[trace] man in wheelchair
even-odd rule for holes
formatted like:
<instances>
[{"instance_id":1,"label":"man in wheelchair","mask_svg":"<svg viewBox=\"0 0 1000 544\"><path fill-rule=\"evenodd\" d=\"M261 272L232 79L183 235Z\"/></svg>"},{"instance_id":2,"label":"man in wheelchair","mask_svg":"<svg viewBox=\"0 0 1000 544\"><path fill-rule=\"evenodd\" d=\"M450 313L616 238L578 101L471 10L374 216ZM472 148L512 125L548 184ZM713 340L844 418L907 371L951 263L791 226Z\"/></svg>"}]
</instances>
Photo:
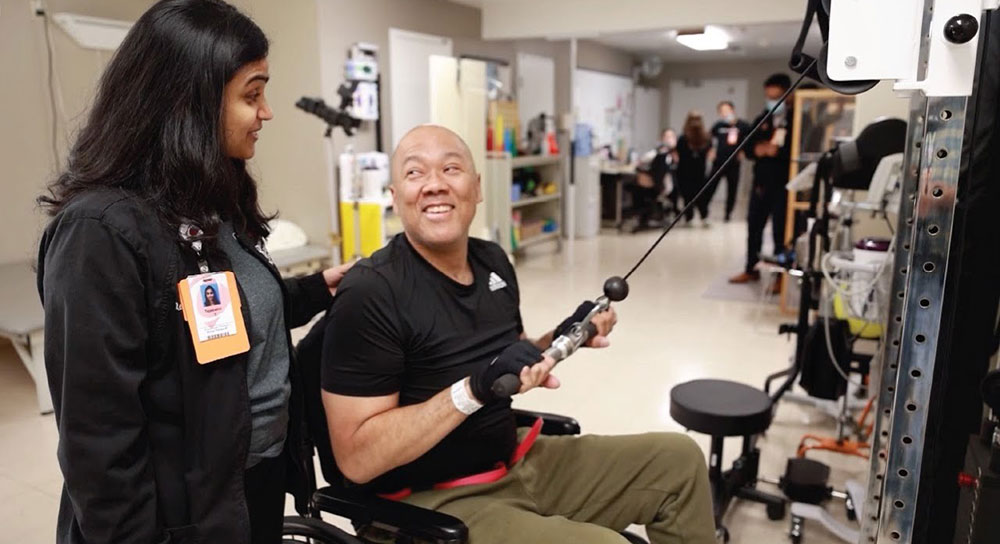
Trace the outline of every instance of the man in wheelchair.
<instances>
[{"instance_id":1,"label":"man in wheelchair","mask_svg":"<svg viewBox=\"0 0 1000 544\"><path fill-rule=\"evenodd\" d=\"M549 372L555 364L540 351L593 307L587 302L557 328L534 341L526 339L519 310L519 290L514 270L498 245L469 237L469 227L481 198L480 180L468 147L455 133L441 127L423 125L406 134L392 156L394 208L406 231L370 258L359 262L343 280L326 320L322 359L322 394L333 452L339 469L351 485L396 500L450 514L466 523L472 544L499 542L625 543L620 532L632 523L645 525L652 543L696 544L716 541L706 464L700 449L689 437L674 432L625 436L543 436L516 427L510 399L497 397L490 387L499 376L510 373L520 376L522 393L537 387L556 389L560 382ZM611 309L594 318L598 333L588 345L606 347L616 314Z\"/></svg>"}]
</instances>

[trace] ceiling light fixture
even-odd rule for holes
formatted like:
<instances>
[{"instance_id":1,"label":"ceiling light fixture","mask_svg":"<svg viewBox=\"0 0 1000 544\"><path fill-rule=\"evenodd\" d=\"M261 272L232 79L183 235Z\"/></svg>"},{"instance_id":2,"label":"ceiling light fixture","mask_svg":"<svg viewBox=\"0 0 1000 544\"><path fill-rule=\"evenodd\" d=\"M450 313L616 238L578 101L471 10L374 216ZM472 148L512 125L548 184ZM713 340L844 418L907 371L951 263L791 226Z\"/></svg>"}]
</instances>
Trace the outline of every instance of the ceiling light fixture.
<instances>
[{"instance_id":1,"label":"ceiling light fixture","mask_svg":"<svg viewBox=\"0 0 1000 544\"><path fill-rule=\"evenodd\" d=\"M700 51L710 51L723 50L728 48L730 41L729 35L721 28L714 26L707 26L700 30L681 30L677 31L675 38L677 42L689 48Z\"/></svg>"}]
</instances>

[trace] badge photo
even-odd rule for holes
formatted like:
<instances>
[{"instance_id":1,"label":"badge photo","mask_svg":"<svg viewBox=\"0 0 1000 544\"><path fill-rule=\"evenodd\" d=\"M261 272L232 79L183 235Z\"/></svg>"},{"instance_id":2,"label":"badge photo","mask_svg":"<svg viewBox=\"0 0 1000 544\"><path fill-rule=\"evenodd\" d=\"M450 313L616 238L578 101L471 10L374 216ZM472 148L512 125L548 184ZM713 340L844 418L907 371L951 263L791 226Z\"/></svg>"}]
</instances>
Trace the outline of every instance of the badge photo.
<instances>
[{"instance_id":1,"label":"badge photo","mask_svg":"<svg viewBox=\"0 0 1000 544\"><path fill-rule=\"evenodd\" d=\"M203 364L248 351L249 343L241 311L241 305L234 275L230 272L200 274L191 276L177 284L185 319L188 323L198 362Z\"/></svg>"},{"instance_id":2,"label":"badge photo","mask_svg":"<svg viewBox=\"0 0 1000 544\"><path fill-rule=\"evenodd\" d=\"M236 334L235 318L225 274L204 274L189 280L189 288L191 292L191 298L195 303L194 319L197 325L198 338L200 342Z\"/></svg>"}]
</instances>

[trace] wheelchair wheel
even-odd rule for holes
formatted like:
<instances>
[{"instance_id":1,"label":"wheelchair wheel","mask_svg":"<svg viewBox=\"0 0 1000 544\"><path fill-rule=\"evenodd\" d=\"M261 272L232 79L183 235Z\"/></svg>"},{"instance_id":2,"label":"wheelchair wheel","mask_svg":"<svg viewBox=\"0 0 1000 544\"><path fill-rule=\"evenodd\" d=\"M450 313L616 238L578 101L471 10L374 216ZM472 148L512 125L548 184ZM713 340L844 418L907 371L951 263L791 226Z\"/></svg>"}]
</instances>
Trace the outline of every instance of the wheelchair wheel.
<instances>
[{"instance_id":1,"label":"wheelchair wheel","mask_svg":"<svg viewBox=\"0 0 1000 544\"><path fill-rule=\"evenodd\" d=\"M803 528L804 520L802 517L793 515L791 519L791 526L788 534L790 542L793 544L799 544L802 542L803 534Z\"/></svg>"},{"instance_id":2,"label":"wheelchair wheel","mask_svg":"<svg viewBox=\"0 0 1000 544\"><path fill-rule=\"evenodd\" d=\"M286 516L284 519L281 544L364 544L362 541L334 526L317 519L294 516Z\"/></svg>"},{"instance_id":3,"label":"wheelchair wheel","mask_svg":"<svg viewBox=\"0 0 1000 544\"><path fill-rule=\"evenodd\" d=\"M857 521L857 512L853 501L850 496L846 500L845 509L846 507L846 513L848 520L853 522Z\"/></svg>"}]
</instances>

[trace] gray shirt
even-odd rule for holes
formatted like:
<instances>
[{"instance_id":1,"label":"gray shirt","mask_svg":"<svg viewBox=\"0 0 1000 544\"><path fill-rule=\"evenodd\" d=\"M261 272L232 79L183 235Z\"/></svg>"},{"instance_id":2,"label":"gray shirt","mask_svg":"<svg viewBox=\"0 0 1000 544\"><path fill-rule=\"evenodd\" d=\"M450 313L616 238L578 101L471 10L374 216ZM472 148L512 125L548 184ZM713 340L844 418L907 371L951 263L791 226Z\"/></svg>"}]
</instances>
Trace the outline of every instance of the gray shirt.
<instances>
[{"instance_id":1,"label":"gray shirt","mask_svg":"<svg viewBox=\"0 0 1000 544\"><path fill-rule=\"evenodd\" d=\"M278 456L282 451L286 436L289 416L288 407L291 387L289 377L290 358L285 327L283 298L281 287L271 271L246 248L237 241L231 225L225 222L219 230L219 244L230 260L250 317L248 331L251 348L248 356L247 379L252 425L250 447L246 468L250 468L263 459Z\"/></svg>"}]
</instances>

